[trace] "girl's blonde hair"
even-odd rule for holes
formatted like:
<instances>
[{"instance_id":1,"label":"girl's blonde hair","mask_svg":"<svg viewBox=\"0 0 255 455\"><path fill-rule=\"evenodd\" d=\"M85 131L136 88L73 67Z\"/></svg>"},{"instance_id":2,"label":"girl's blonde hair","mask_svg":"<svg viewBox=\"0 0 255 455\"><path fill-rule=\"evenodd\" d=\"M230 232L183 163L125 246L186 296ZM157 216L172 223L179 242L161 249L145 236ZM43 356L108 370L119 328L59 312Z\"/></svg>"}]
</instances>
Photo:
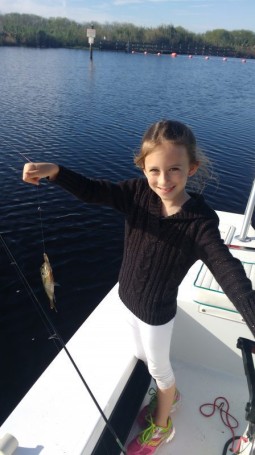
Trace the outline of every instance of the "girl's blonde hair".
<instances>
[{"instance_id":1,"label":"girl's blonde hair","mask_svg":"<svg viewBox=\"0 0 255 455\"><path fill-rule=\"evenodd\" d=\"M207 182L212 176L212 167L210 161L198 147L195 136L190 128L181 122L172 120L162 120L150 126L143 136L142 143L139 151L134 158L134 162L136 166L143 170L145 162L145 158L154 151L155 148L166 141L170 141L175 144L185 146L186 148L190 163L199 165L198 169L194 176L189 179L189 185L190 189L194 189L202 192Z\"/></svg>"}]
</instances>

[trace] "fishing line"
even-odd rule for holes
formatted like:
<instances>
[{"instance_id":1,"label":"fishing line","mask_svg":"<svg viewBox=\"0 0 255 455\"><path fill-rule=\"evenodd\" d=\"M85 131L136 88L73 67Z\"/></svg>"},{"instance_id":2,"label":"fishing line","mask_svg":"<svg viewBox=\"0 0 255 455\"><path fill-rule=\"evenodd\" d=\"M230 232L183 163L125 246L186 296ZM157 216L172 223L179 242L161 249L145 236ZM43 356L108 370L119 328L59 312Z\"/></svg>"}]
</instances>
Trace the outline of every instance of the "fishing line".
<instances>
[{"instance_id":1,"label":"fishing line","mask_svg":"<svg viewBox=\"0 0 255 455\"><path fill-rule=\"evenodd\" d=\"M45 246L45 241L43 225L42 215L42 211L40 202L39 191L39 187L38 185L36 189L37 191L37 199L39 216L41 233L43 249L43 253L46 253ZM27 156L20 152L16 152L19 154L27 161L33 164L34 164L34 165L36 169L36 165L30 160Z\"/></svg>"},{"instance_id":2,"label":"fishing line","mask_svg":"<svg viewBox=\"0 0 255 455\"><path fill-rule=\"evenodd\" d=\"M42 215L42 211L40 203L39 192L39 187L35 188L37 189L38 208L40 224L41 232L42 241L43 249L43 253L46 253L45 246L45 241L43 225Z\"/></svg>"}]
</instances>

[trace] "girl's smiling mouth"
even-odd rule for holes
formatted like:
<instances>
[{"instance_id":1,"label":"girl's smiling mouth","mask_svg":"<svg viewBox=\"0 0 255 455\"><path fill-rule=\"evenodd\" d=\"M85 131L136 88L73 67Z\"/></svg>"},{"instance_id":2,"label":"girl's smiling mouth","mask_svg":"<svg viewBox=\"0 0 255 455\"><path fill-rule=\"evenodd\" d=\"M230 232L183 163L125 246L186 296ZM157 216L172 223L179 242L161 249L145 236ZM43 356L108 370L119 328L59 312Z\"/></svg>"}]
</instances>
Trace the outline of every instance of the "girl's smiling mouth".
<instances>
[{"instance_id":1,"label":"girl's smiling mouth","mask_svg":"<svg viewBox=\"0 0 255 455\"><path fill-rule=\"evenodd\" d=\"M173 186L168 188L158 187L158 188L161 192L165 193L169 193L172 192L175 187L176 186Z\"/></svg>"}]
</instances>

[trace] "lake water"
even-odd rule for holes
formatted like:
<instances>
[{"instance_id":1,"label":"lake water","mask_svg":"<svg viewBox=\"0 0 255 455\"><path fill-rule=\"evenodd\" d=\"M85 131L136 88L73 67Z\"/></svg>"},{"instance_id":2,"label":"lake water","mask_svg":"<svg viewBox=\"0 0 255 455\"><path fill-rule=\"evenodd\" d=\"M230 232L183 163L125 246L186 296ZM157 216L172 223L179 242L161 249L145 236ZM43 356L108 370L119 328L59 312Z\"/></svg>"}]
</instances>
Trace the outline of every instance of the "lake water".
<instances>
[{"instance_id":1,"label":"lake water","mask_svg":"<svg viewBox=\"0 0 255 455\"><path fill-rule=\"evenodd\" d=\"M89 52L80 50L48 50L17 48L0 48L0 172L1 192L0 233L39 301L66 342L116 281L122 253L123 221L118 214L107 208L87 206L51 184L45 183L36 188L21 182L21 172L25 159L21 154L35 161L50 161L60 163L93 177L105 177L115 181L140 175L132 162L134 152L139 146L142 135L150 124L162 118L174 118L189 124L197 136L198 142L213 162L215 171L219 177L219 183L208 186L205 192L206 200L216 209L243 213L255 174L255 86L254 81L255 61L249 61L245 64L238 59L229 59L224 63L221 58L179 57L99 52L94 52L93 63L89 59ZM0 423L3 421L57 353L54 343L50 340L33 300L22 284L15 266L1 247L0 346L1 377L0 382ZM45 246L54 270L55 280L61 285L56 288L58 313L51 312L41 283L40 272L43 249L40 215L41 213Z\"/></svg>"}]
</instances>

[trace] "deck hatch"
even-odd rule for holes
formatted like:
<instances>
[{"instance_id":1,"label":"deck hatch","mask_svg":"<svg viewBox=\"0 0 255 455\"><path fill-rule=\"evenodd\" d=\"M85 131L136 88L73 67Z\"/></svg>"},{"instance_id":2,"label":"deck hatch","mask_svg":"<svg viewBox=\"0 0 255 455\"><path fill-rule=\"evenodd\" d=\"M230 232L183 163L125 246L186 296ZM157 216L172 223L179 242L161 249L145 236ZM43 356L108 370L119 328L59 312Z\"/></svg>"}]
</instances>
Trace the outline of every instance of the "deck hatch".
<instances>
[{"instance_id":1,"label":"deck hatch","mask_svg":"<svg viewBox=\"0 0 255 455\"><path fill-rule=\"evenodd\" d=\"M204 305L219 308L233 312L238 313L234 306L223 291L211 272L204 263L201 267L194 283L194 291L193 300L198 303ZM253 289L255 289L255 263L251 262L245 262L241 261L247 276L251 280Z\"/></svg>"}]
</instances>

